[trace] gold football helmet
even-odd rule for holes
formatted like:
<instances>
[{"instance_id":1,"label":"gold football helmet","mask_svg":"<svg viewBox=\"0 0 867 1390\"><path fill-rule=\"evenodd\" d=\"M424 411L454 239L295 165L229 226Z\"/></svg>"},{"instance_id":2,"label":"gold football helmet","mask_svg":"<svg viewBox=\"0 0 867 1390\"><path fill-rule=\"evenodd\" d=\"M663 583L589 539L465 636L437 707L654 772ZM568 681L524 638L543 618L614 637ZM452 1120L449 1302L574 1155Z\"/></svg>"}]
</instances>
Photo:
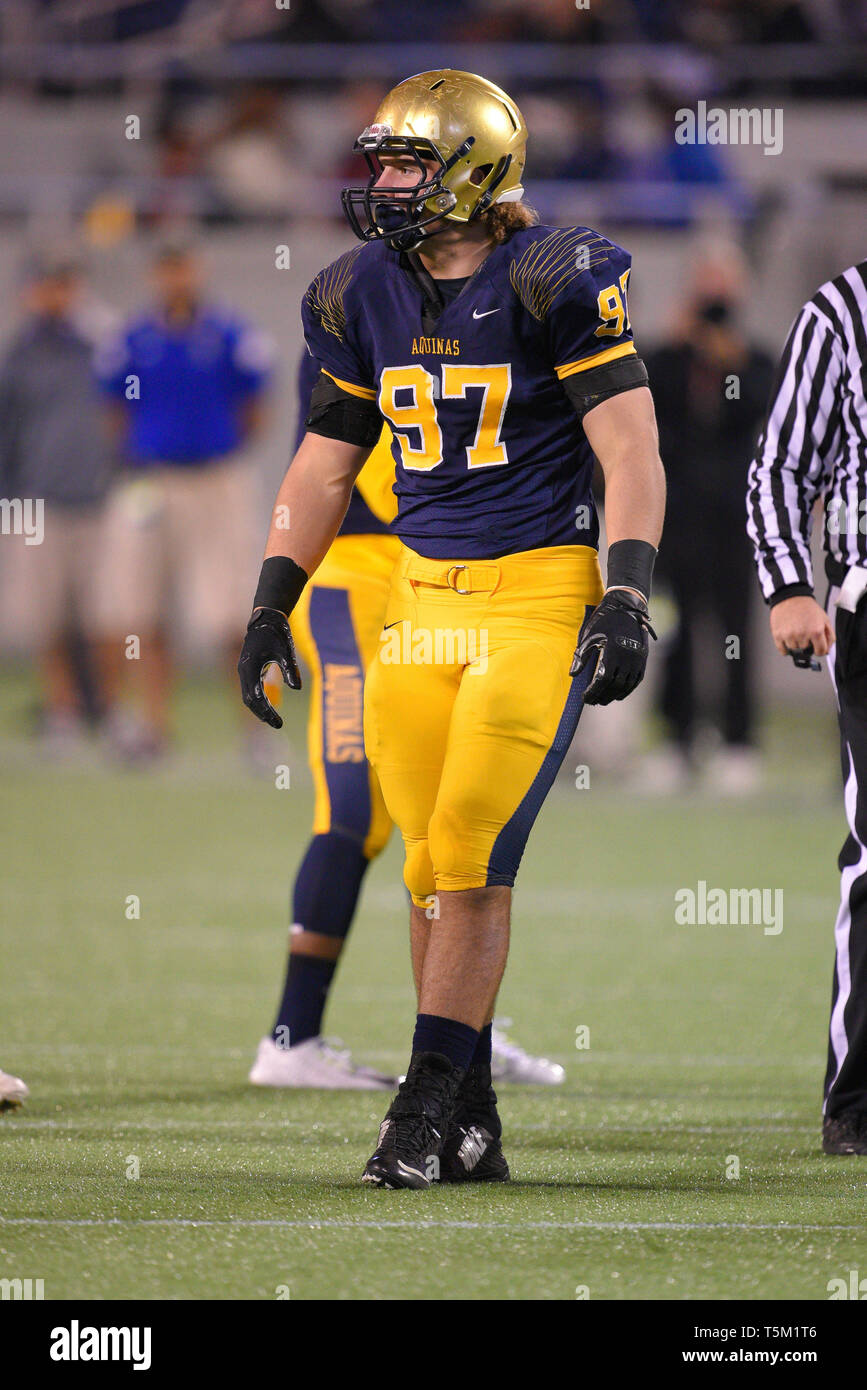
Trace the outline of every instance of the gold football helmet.
<instances>
[{"instance_id":1,"label":"gold football helmet","mask_svg":"<svg viewBox=\"0 0 867 1390\"><path fill-rule=\"evenodd\" d=\"M366 186L343 189L342 206L353 231L362 241L384 240L397 250L412 250L442 221L469 223L495 202L518 201L523 193L521 179L525 160L527 129L519 108L505 92L479 75L446 69L418 74L403 81L384 98L372 122L359 137L354 148L364 153L370 173ZM418 169L418 182L409 188L375 188L383 169L383 159L409 159Z\"/></svg>"}]
</instances>

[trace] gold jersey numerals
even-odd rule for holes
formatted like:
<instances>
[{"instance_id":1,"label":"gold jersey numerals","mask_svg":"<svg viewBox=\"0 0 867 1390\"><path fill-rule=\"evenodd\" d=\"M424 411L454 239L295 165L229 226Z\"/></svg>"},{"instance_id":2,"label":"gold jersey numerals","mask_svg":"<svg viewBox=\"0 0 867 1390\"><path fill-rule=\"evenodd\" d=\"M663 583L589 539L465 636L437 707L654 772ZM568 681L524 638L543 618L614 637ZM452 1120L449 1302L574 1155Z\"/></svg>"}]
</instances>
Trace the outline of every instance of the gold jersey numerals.
<instances>
[{"instance_id":1,"label":"gold jersey numerals","mask_svg":"<svg viewBox=\"0 0 867 1390\"><path fill-rule=\"evenodd\" d=\"M466 398L468 391L478 390L482 392L478 421L473 443L466 446L467 465L470 469L502 466L509 463L506 446L499 437L511 388L511 364L479 366L447 364L443 363L439 380L419 364L383 369L380 382L379 407L399 441L403 466L413 471L430 471L443 462L443 437L437 414L437 400Z\"/></svg>"},{"instance_id":2,"label":"gold jersey numerals","mask_svg":"<svg viewBox=\"0 0 867 1390\"><path fill-rule=\"evenodd\" d=\"M619 285L613 284L600 291L598 297L598 306L599 316L602 322L595 330L595 337L611 336L618 337L630 327L626 296L626 290L631 268L630 266L619 278Z\"/></svg>"}]
</instances>

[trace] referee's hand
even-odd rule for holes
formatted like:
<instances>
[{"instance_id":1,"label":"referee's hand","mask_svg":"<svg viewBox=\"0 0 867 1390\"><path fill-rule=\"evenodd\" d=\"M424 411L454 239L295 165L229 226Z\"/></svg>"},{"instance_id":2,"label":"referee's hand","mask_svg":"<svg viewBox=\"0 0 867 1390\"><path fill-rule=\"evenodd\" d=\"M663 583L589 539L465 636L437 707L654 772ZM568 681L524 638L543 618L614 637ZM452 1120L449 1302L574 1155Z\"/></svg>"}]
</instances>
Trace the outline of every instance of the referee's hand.
<instances>
[{"instance_id":1,"label":"referee's hand","mask_svg":"<svg viewBox=\"0 0 867 1390\"><path fill-rule=\"evenodd\" d=\"M807 596L795 596L776 604L770 611L770 630L777 649L784 656L796 650L803 650L811 646L815 656L826 656L835 639L835 633L827 614L814 598Z\"/></svg>"},{"instance_id":2,"label":"referee's hand","mask_svg":"<svg viewBox=\"0 0 867 1390\"><path fill-rule=\"evenodd\" d=\"M279 730L284 721L268 700L264 687L264 676L269 664L276 663L280 669L285 683L292 689L302 689L291 631L285 614L271 608L261 608L256 610L248 625L238 665L238 670L244 704L262 721Z\"/></svg>"}]
</instances>

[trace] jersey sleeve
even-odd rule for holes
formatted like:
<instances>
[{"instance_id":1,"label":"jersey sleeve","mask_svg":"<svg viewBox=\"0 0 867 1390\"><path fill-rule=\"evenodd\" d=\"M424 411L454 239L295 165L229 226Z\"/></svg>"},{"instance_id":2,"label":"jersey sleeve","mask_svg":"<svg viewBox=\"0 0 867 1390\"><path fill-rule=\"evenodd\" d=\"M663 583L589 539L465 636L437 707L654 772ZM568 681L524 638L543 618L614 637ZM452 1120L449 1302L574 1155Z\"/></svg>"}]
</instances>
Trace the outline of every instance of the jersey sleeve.
<instances>
[{"instance_id":1,"label":"jersey sleeve","mask_svg":"<svg viewBox=\"0 0 867 1390\"><path fill-rule=\"evenodd\" d=\"M298 414L295 441L296 452L306 432L306 420L310 412L311 395L316 381L320 372L319 364L309 351L304 351L301 356L298 367L296 379Z\"/></svg>"},{"instance_id":2,"label":"jersey sleeve","mask_svg":"<svg viewBox=\"0 0 867 1390\"><path fill-rule=\"evenodd\" d=\"M538 279L535 296L548 332L552 362L558 378L564 380L577 374L636 354L626 300L632 259L625 250L595 233L583 228L556 232L535 247Z\"/></svg>"},{"instance_id":3,"label":"jersey sleeve","mask_svg":"<svg viewBox=\"0 0 867 1390\"><path fill-rule=\"evenodd\" d=\"M783 588L810 594L813 588L811 542L815 498L827 491L840 441L845 352L832 323L810 301L802 309L791 330L779 365L765 421L748 474L747 531L753 544L759 580L767 603Z\"/></svg>"},{"instance_id":4,"label":"jersey sleeve","mask_svg":"<svg viewBox=\"0 0 867 1390\"><path fill-rule=\"evenodd\" d=\"M352 268L359 251L353 250L319 273L311 283L302 302L302 318L305 340L310 352L323 370L348 394L367 400L376 400L372 369L347 302L347 293L351 286Z\"/></svg>"}]
</instances>

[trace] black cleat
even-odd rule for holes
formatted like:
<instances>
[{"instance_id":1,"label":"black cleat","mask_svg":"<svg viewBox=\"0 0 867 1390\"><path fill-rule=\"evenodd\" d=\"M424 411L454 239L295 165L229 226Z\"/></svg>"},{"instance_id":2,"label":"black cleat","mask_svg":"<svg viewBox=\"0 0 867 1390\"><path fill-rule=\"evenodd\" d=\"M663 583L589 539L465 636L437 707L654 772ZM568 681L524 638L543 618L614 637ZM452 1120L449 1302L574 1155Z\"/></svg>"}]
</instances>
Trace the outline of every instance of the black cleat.
<instances>
[{"instance_id":1,"label":"black cleat","mask_svg":"<svg viewBox=\"0 0 867 1390\"><path fill-rule=\"evenodd\" d=\"M867 1112L852 1110L842 1112L839 1116L824 1118L822 1132L822 1148L824 1153L830 1155L867 1155Z\"/></svg>"},{"instance_id":2,"label":"black cleat","mask_svg":"<svg viewBox=\"0 0 867 1390\"><path fill-rule=\"evenodd\" d=\"M491 1083L491 1070L489 1065L475 1064L470 1067L461 1085L440 1163L441 1179L444 1183L477 1182L507 1182L510 1177L509 1168L501 1147L502 1126L496 1107L497 1098Z\"/></svg>"},{"instance_id":3,"label":"black cleat","mask_svg":"<svg viewBox=\"0 0 867 1390\"><path fill-rule=\"evenodd\" d=\"M362 1175L362 1182L385 1188L427 1188L440 1177L440 1158L459 1087L465 1074L443 1055L433 1052L414 1053L407 1074L381 1125L378 1144Z\"/></svg>"}]
</instances>

